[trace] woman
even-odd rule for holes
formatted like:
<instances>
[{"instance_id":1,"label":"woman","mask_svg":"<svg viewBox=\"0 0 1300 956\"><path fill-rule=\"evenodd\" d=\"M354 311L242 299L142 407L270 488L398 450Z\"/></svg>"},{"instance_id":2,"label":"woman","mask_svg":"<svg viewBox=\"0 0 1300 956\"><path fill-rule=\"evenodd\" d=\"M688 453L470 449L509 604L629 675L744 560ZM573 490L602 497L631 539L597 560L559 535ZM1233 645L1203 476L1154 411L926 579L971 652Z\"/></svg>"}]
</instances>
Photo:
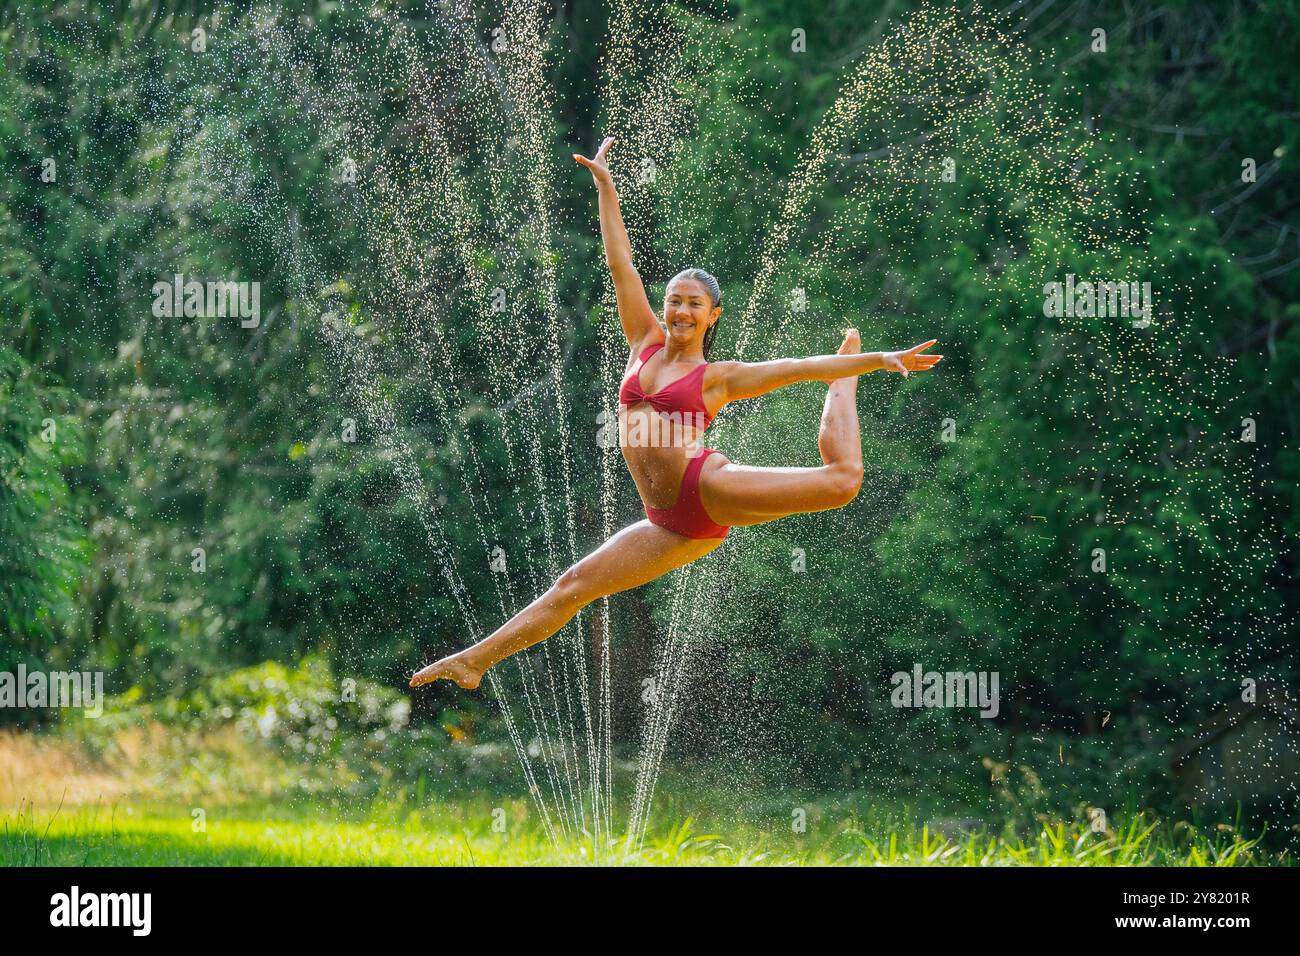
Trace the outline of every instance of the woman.
<instances>
[{"instance_id":1,"label":"woman","mask_svg":"<svg viewBox=\"0 0 1300 956\"><path fill-rule=\"evenodd\" d=\"M631 351L620 395L620 437L624 458L643 501L648 518L623 529L560 576L550 589L481 642L421 669L409 682L412 688L446 677L464 688L476 688L487 668L557 632L583 607L603 597L645 584L718 548L732 526L756 525L792 514L840 508L855 498L864 475L856 403L857 376L880 369L907 373L932 368L943 356L921 354L935 339L905 351L861 353L858 331L849 328L837 354L755 363L706 361L721 312L719 283L703 270L689 269L675 276L666 287L663 327L652 310L636 268L605 156L615 139L607 137L593 159L574 154L574 159L591 171L599 193L599 212L607 262L615 284L619 317ZM823 466L763 468L735 464L716 450L699 447L698 440L713 417L728 402L754 397L800 380L829 382L818 438Z\"/></svg>"}]
</instances>

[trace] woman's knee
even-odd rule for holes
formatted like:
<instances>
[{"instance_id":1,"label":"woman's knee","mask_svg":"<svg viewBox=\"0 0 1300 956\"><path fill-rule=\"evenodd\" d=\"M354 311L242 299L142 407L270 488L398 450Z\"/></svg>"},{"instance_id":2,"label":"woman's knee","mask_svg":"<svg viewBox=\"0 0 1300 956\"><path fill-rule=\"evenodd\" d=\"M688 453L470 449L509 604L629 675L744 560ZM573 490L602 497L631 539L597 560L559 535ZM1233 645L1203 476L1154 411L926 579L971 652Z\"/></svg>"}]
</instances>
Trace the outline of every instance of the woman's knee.
<instances>
[{"instance_id":1,"label":"woman's knee","mask_svg":"<svg viewBox=\"0 0 1300 956\"><path fill-rule=\"evenodd\" d=\"M551 589L553 600L557 603L579 607L584 606L595 599L589 574L578 563L565 571L557 580Z\"/></svg>"}]
</instances>

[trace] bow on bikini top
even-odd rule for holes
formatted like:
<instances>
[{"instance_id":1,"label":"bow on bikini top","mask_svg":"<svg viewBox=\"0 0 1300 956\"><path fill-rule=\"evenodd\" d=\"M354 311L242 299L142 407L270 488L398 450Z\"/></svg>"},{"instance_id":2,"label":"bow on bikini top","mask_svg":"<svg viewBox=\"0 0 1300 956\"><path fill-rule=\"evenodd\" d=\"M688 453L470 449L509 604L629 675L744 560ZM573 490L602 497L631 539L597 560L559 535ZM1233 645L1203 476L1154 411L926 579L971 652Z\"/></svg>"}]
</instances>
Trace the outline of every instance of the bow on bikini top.
<instances>
[{"instance_id":1,"label":"bow on bikini top","mask_svg":"<svg viewBox=\"0 0 1300 956\"><path fill-rule=\"evenodd\" d=\"M620 401L626 408L641 402L647 402L659 413L669 415L676 413L680 415L683 423L694 423L694 415L700 415L706 429L714 416L709 413L703 398L703 376L708 363L702 364L664 388L652 394L646 393L640 384L640 372L648 358L663 346L663 342L650 346L640 354L638 367L623 381L619 395Z\"/></svg>"}]
</instances>

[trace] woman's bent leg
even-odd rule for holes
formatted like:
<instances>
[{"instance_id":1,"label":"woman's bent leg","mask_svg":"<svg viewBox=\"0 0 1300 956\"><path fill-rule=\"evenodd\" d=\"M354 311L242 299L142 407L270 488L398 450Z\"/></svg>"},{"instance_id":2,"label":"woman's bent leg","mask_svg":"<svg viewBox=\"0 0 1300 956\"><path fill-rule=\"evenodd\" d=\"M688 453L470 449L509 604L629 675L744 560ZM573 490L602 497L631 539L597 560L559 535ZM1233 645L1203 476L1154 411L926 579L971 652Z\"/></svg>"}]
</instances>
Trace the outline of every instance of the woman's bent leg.
<instances>
[{"instance_id":1,"label":"woman's bent leg","mask_svg":"<svg viewBox=\"0 0 1300 956\"><path fill-rule=\"evenodd\" d=\"M834 380L829 384L819 429L818 442L824 465L819 468L764 468L727 463L704 471L701 477L701 502L712 519L722 525L739 526L759 524L792 514L827 510L844 506L856 497L861 485L863 470L860 429L856 404L857 376ZM842 355L861 351L857 330L851 329L839 350Z\"/></svg>"},{"instance_id":2,"label":"woman's bent leg","mask_svg":"<svg viewBox=\"0 0 1300 956\"><path fill-rule=\"evenodd\" d=\"M829 384L819 428L818 441L820 454L826 466L859 473L863 468L860 427L856 403L858 376L852 376L833 381ZM858 333L854 329L839 350L840 354L860 352Z\"/></svg>"},{"instance_id":3,"label":"woman's bent leg","mask_svg":"<svg viewBox=\"0 0 1300 956\"><path fill-rule=\"evenodd\" d=\"M583 607L602 597L640 586L717 548L722 539L694 539L681 536L643 520L618 532L597 549L571 567L544 593L492 634L468 648L425 667L410 680L412 688L441 678L452 679L465 688L477 687L485 671L506 658L558 632Z\"/></svg>"}]
</instances>

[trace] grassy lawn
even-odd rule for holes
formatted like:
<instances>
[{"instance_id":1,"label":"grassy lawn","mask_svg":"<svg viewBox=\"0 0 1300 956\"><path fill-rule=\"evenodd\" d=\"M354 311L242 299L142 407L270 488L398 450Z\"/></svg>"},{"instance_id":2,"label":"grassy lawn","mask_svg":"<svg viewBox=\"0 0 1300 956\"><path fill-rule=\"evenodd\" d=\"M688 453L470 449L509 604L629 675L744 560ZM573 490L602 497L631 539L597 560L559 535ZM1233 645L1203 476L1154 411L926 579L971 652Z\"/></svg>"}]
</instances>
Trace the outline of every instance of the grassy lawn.
<instances>
[{"instance_id":1,"label":"grassy lawn","mask_svg":"<svg viewBox=\"0 0 1300 956\"><path fill-rule=\"evenodd\" d=\"M1227 866L1291 864L1288 853L1265 850L1255 834L1219 822L1193 827L1191 823L1117 813L1096 833L1081 811L1075 818L1021 817L1020 823L944 819L942 805L905 805L860 792L799 798L800 833L792 826L791 793L749 794L742 812L734 794L714 781L662 783L643 846L629 853L620 837L593 848L590 834L551 841L534 804L524 796L475 793L455 798L392 780L379 800L346 795L344 789L295 794L266 752L223 737L186 741L175 754L142 738L123 738L124 756L116 761L91 760L69 742L43 736L0 733L0 866L230 866L581 865L590 863L637 865ZM617 826L624 826L629 794L616 794ZM196 776L181 772L201 757L209 761Z\"/></svg>"},{"instance_id":2,"label":"grassy lawn","mask_svg":"<svg viewBox=\"0 0 1300 956\"><path fill-rule=\"evenodd\" d=\"M245 804L206 809L201 827L187 810L131 803L110 807L34 808L29 805L0 819L0 865L118 866L373 865L557 865L593 863L590 839L551 845L543 829L528 817L507 820L504 832L493 832L491 807L467 803L431 804L417 810L369 809L364 813L340 812L326 805ZM598 862L640 865L940 865L1131 866L1154 865L1228 866L1288 863L1236 835L1220 832L1214 838L1136 817L1104 834L1093 833L1086 824L1046 826L1031 840L994 835L940 836L923 826L912 830L891 820L847 819L832 827L811 826L806 834L776 835L740 821L703 830L690 818L649 833L641 852L626 856L621 842L607 848Z\"/></svg>"}]
</instances>

